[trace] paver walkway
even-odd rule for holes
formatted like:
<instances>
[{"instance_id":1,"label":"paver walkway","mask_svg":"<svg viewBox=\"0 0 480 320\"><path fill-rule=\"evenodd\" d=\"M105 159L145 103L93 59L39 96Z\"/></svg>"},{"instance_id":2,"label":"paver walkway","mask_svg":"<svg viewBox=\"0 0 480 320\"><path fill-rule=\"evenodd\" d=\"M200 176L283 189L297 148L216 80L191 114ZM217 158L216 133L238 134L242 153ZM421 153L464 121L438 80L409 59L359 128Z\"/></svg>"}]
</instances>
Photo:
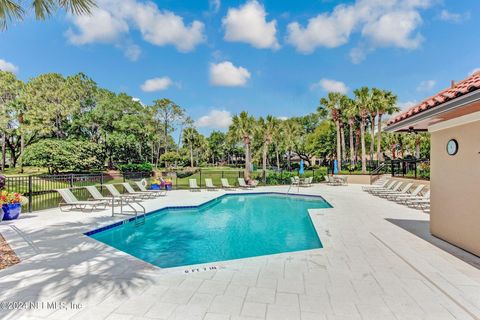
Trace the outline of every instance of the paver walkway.
<instances>
[{"instance_id":1,"label":"paver walkway","mask_svg":"<svg viewBox=\"0 0 480 320\"><path fill-rule=\"evenodd\" d=\"M20 305L24 310L0 310L0 318L9 319L229 319L303 319L398 319L480 319L480 259L428 235L428 215L366 194L358 185L339 187L317 185L311 188L299 189L303 193L320 194L334 206L330 209L309 210L324 248L320 249L258 257L204 265L197 268L185 267L166 269L157 268L87 237L81 233L123 218L112 218L108 211L94 213L47 211L27 214L19 221L0 224L0 231L23 261L0 272L0 303L22 301L39 303L35 305ZM167 205L196 205L218 196L224 192L204 192L173 191L166 198L145 202L149 211ZM258 188L261 191L286 191L285 187Z\"/></svg>"}]
</instances>

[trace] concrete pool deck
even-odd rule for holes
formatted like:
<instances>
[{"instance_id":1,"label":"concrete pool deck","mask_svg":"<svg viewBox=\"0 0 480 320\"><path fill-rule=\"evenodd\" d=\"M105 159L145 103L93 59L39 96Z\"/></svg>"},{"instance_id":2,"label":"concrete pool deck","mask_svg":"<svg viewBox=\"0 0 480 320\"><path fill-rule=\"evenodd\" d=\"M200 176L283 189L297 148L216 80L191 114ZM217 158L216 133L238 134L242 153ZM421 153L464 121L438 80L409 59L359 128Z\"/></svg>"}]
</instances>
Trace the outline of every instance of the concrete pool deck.
<instances>
[{"instance_id":1,"label":"concrete pool deck","mask_svg":"<svg viewBox=\"0 0 480 320\"><path fill-rule=\"evenodd\" d=\"M187 267L160 269L83 235L83 233L126 218L122 216L111 217L109 210L91 213L74 211L61 213L58 209L23 215L22 220L0 223L0 231L21 259L21 263L0 272L0 319L268 319L480 319L480 259L429 235L427 214L366 194L359 185L341 186L314 185L310 188L300 188L300 193L321 195L334 207L309 211L324 248ZM186 205L197 205L226 193L222 191L210 192L172 191L166 197L155 200L144 201L148 212L165 206ZM285 192L289 187L263 187L256 191ZM4 310L15 305L23 310ZM35 304L14 304L21 301Z\"/></svg>"}]
</instances>

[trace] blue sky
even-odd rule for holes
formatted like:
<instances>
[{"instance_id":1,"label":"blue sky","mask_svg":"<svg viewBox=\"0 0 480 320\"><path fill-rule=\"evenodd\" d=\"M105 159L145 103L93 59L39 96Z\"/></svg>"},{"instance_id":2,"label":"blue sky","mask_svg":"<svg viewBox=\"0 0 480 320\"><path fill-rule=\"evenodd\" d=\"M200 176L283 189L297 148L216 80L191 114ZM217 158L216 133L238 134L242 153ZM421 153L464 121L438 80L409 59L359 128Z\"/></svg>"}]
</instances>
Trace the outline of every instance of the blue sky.
<instances>
[{"instance_id":1,"label":"blue sky","mask_svg":"<svg viewBox=\"0 0 480 320\"><path fill-rule=\"evenodd\" d=\"M480 46L475 30L480 30L480 2L475 0L375 0L339 1L328 0L278 1L247 1L203 0L189 1L97 0L98 6L91 17L73 17L61 12L45 22L38 22L30 17L21 23L10 25L8 31L0 33L0 69L15 71L20 79L26 80L41 73L58 72L67 75L83 71L101 86L117 92L124 91L147 104L158 98L168 97L184 107L204 132L228 126L229 115L245 110L257 116L271 114L282 118L305 114L315 110L321 97L330 89L350 94L358 86L373 86L391 90L397 94L402 108L447 87L452 79L461 80L480 66Z\"/></svg>"}]
</instances>

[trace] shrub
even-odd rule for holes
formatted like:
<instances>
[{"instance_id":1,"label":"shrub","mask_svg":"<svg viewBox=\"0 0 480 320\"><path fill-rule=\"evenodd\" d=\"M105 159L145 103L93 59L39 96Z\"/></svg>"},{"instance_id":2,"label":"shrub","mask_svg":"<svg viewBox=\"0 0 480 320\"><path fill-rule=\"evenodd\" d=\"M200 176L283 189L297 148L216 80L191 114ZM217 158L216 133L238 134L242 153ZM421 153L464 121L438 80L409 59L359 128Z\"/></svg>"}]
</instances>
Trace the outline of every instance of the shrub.
<instances>
[{"instance_id":1,"label":"shrub","mask_svg":"<svg viewBox=\"0 0 480 320\"><path fill-rule=\"evenodd\" d=\"M153 166L149 163L143 163L139 164L127 164L117 165L117 169L121 171L122 172L152 172L153 170Z\"/></svg>"},{"instance_id":2,"label":"shrub","mask_svg":"<svg viewBox=\"0 0 480 320\"><path fill-rule=\"evenodd\" d=\"M24 156L24 163L33 166L48 168L49 173L57 173L61 171L85 171L103 168L104 162L104 155L101 147L97 144L87 141L75 141L55 139L45 139L26 148Z\"/></svg>"}]
</instances>

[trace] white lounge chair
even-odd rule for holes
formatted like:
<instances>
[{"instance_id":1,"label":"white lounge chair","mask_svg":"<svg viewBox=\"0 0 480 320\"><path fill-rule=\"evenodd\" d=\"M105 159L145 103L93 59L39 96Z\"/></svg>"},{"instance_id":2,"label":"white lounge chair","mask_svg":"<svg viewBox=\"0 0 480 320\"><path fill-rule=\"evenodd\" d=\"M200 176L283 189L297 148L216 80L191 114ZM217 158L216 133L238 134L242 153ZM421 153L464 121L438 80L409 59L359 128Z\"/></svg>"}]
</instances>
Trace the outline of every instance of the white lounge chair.
<instances>
[{"instance_id":1,"label":"white lounge chair","mask_svg":"<svg viewBox=\"0 0 480 320\"><path fill-rule=\"evenodd\" d=\"M155 198L156 194L148 192L136 191L133 188L130 184L125 182L126 183L122 183L122 185L126 191L128 193L126 194L136 195L145 199L151 199Z\"/></svg>"},{"instance_id":2,"label":"white lounge chair","mask_svg":"<svg viewBox=\"0 0 480 320\"><path fill-rule=\"evenodd\" d=\"M111 206L114 203L118 203L122 201L120 198L110 197L103 196L101 192L94 186L85 186L85 187L92 197L93 200L102 201L108 201Z\"/></svg>"},{"instance_id":3,"label":"white lounge chair","mask_svg":"<svg viewBox=\"0 0 480 320\"><path fill-rule=\"evenodd\" d=\"M383 182L383 183L375 185L364 186L363 185L362 190L368 192L370 190L374 189L387 187L388 184L393 180L389 179L388 179Z\"/></svg>"},{"instance_id":4,"label":"white lounge chair","mask_svg":"<svg viewBox=\"0 0 480 320\"><path fill-rule=\"evenodd\" d=\"M238 183L240 188L247 189L249 189L254 188L246 183L244 178L238 178Z\"/></svg>"},{"instance_id":5,"label":"white lounge chair","mask_svg":"<svg viewBox=\"0 0 480 320\"><path fill-rule=\"evenodd\" d=\"M61 211L65 211L62 209L67 206L73 209L85 210L88 207L90 207L92 211L102 207L101 209L105 209L109 205L108 201L99 200L87 201L79 201L71 191L70 189L57 189L56 191L59 193L63 200L64 201L59 203L59 207Z\"/></svg>"},{"instance_id":6,"label":"white lounge chair","mask_svg":"<svg viewBox=\"0 0 480 320\"><path fill-rule=\"evenodd\" d=\"M397 181L392 179L388 179L383 185L379 186L370 186L364 187L364 189L363 190L369 193L372 193L376 191L388 189L395 183L397 183Z\"/></svg>"},{"instance_id":7,"label":"white lounge chair","mask_svg":"<svg viewBox=\"0 0 480 320\"><path fill-rule=\"evenodd\" d=\"M401 181L395 181L386 188L381 188L377 190L372 190L369 192L373 195L378 195L384 192L387 192L396 191L401 187L402 183Z\"/></svg>"},{"instance_id":8,"label":"white lounge chair","mask_svg":"<svg viewBox=\"0 0 480 320\"><path fill-rule=\"evenodd\" d=\"M379 196L383 198L385 198L391 200L390 198L393 198L398 195L406 195L410 189L412 187L413 183L407 183L398 191L394 191L381 193Z\"/></svg>"},{"instance_id":9,"label":"white lounge chair","mask_svg":"<svg viewBox=\"0 0 480 320\"><path fill-rule=\"evenodd\" d=\"M390 200L392 200L401 203L406 200L413 197L417 197L420 193L425 187L426 186L421 184L417 186L411 193L402 195L397 195Z\"/></svg>"},{"instance_id":10,"label":"white lounge chair","mask_svg":"<svg viewBox=\"0 0 480 320\"><path fill-rule=\"evenodd\" d=\"M189 179L189 183L190 191L201 191L199 186L197 184L197 180L195 179Z\"/></svg>"},{"instance_id":11,"label":"white lounge chair","mask_svg":"<svg viewBox=\"0 0 480 320\"><path fill-rule=\"evenodd\" d=\"M414 197L410 198L404 202L407 206L415 208L422 208L422 209L427 206L429 207L430 203L430 190L422 196L420 197Z\"/></svg>"},{"instance_id":12,"label":"white lounge chair","mask_svg":"<svg viewBox=\"0 0 480 320\"><path fill-rule=\"evenodd\" d=\"M308 177L306 178L302 181L300 181L300 186L305 187L311 187L312 185L313 177Z\"/></svg>"},{"instance_id":13,"label":"white lounge chair","mask_svg":"<svg viewBox=\"0 0 480 320\"><path fill-rule=\"evenodd\" d=\"M144 192L148 192L154 194L158 196L162 196L166 195L167 191L165 190L152 190L146 189L146 187L139 181L135 181L135 183L140 190L140 191Z\"/></svg>"},{"instance_id":14,"label":"white lounge chair","mask_svg":"<svg viewBox=\"0 0 480 320\"><path fill-rule=\"evenodd\" d=\"M211 178L205 178L205 185L208 191L209 190L213 191L217 190L217 188L214 184L213 186L213 182Z\"/></svg>"},{"instance_id":15,"label":"white lounge chair","mask_svg":"<svg viewBox=\"0 0 480 320\"><path fill-rule=\"evenodd\" d=\"M228 179L226 178L221 178L221 180L222 188L231 190L235 190L235 187L230 185Z\"/></svg>"},{"instance_id":16,"label":"white lounge chair","mask_svg":"<svg viewBox=\"0 0 480 320\"><path fill-rule=\"evenodd\" d=\"M130 198L134 200L141 200L145 198L143 197L138 195L130 194L121 194L116 187L112 184L108 184L104 185L113 197L117 198L121 198L125 199Z\"/></svg>"}]
</instances>

